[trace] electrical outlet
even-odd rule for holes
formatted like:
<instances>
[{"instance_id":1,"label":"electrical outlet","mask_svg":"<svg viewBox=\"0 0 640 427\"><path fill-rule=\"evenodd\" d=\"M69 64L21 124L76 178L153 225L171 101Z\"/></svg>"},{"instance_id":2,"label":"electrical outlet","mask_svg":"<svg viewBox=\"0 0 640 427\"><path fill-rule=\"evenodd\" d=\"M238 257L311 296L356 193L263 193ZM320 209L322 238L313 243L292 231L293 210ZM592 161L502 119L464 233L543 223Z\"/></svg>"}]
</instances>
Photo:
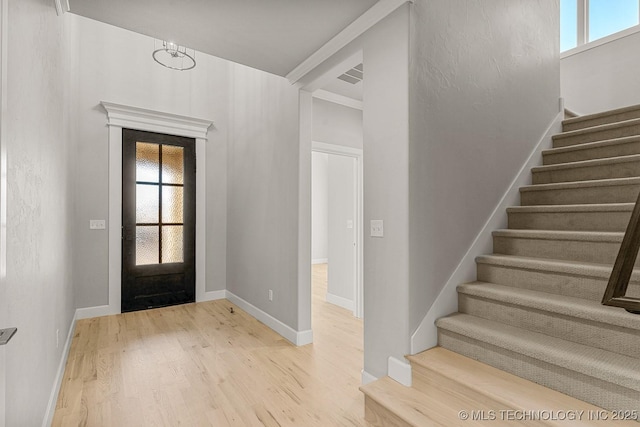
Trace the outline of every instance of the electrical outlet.
<instances>
[{"instance_id":1,"label":"electrical outlet","mask_svg":"<svg viewBox=\"0 0 640 427\"><path fill-rule=\"evenodd\" d=\"M268 297L269 301L273 301L273 290L269 290L268 295Z\"/></svg>"},{"instance_id":2,"label":"electrical outlet","mask_svg":"<svg viewBox=\"0 0 640 427\"><path fill-rule=\"evenodd\" d=\"M57 329L56 332L56 348L59 348L59 329Z\"/></svg>"}]
</instances>

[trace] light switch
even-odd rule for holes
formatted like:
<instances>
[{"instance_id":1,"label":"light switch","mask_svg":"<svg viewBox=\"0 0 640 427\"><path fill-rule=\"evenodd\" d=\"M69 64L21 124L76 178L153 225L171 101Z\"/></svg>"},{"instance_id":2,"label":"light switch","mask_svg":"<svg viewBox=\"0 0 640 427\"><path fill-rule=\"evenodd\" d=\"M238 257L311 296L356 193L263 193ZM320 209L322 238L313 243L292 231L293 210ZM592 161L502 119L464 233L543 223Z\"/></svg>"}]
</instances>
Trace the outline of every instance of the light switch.
<instances>
[{"instance_id":1,"label":"light switch","mask_svg":"<svg viewBox=\"0 0 640 427\"><path fill-rule=\"evenodd\" d=\"M353 229L354 227L354 225L353 220L347 220L347 229Z\"/></svg>"},{"instance_id":2,"label":"light switch","mask_svg":"<svg viewBox=\"0 0 640 427\"><path fill-rule=\"evenodd\" d=\"M106 224L105 220L90 220L90 229L95 230L101 230L106 228Z\"/></svg>"},{"instance_id":3,"label":"light switch","mask_svg":"<svg viewBox=\"0 0 640 427\"><path fill-rule=\"evenodd\" d=\"M373 237L384 237L384 233L383 220L371 220L370 223L370 236Z\"/></svg>"}]
</instances>

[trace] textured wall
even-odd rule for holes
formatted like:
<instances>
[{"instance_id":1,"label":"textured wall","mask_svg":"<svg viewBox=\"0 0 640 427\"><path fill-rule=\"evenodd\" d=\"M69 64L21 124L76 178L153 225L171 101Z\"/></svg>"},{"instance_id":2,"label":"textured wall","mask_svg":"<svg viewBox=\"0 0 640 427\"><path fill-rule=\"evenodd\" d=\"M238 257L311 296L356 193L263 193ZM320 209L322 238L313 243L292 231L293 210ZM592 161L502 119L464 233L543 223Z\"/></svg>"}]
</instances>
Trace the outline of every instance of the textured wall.
<instances>
[{"instance_id":1,"label":"textured wall","mask_svg":"<svg viewBox=\"0 0 640 427\"><path fill-rule=\"evenodd\" d=\"M635 33L630 35L564 58L560 61L561 67L561 91L564 98L566 107L580 114L589 114L632 105L640 104L640 80L637 75L640 67L640 58L638 51L640 44L640 33Z\"/></svg>"},{"instance_id":2,"label":"textured wall","mask_svg":"<svg viewBox=\"0 0 640 427\"><path fill-rule=\"evenodd\" d=\"M294 329L298 330L298 194L299 150L298 89L283 78L240 65L232 65L231 79L228 164L227 285L228 290ZM273 290L273 301L268 300L268 289Z\"/></svg>"},{"instance_id":3,"label":"textured wall","mask_svg":"<svg viewBox=\"0 0 640 427\"><path fill-rule=\"evenodd\" d=\"M410 189L411 285L409 319L411 331L415 330L534 147L558 112L559 84L559 10L558 0L432 0L414 2L412 15L410 89L411 98L409 168Z\"/></svg>"},{"instance_id":4,"label":"textured wall","mask_svg":"<svg viewBox=\"0 0 640 427\"><path fill-rule=\"evenodd\" d=\"M79 308L108 304L108 230L88 230L89 219L108 219L108 133L106 114L99 104L104 101L212 120L215 124L209 130L206 146L207 164L207 291L224 289L226 285L226 137L229 61L202 54L197 55L198 66L193 70L182 72L167 69L154 62L151 56L154 44L153 39L145 36L75 15L69 15L74 29L78 65L77 92L74 97L76 133L74 137L77 160L75 167L76 224L74 228L77 247L84 248L75 254L75 276L77 283L77 304Z\"/></svg>"},{"instance_id":5,"label":"textured wall","mask_svg":"<svg viewBox=\"0 0 640 427\"><path fill-rule=\"evenodd\" d=\"M53 3L42 0L9 0L8 85L5 142L8 162L7 173L7 261L6 292L7 326L18 326L18 333L6 348L6 426L41 426L65 341L74 313L74 297L71 271L72 245L72 188L69 173L74 157L69 140L69 88L73 73L68 46L70 39L64 28L64 19L56 16ZM56 330L61 341L56 345Z\"/></svg>"}]
</instances>

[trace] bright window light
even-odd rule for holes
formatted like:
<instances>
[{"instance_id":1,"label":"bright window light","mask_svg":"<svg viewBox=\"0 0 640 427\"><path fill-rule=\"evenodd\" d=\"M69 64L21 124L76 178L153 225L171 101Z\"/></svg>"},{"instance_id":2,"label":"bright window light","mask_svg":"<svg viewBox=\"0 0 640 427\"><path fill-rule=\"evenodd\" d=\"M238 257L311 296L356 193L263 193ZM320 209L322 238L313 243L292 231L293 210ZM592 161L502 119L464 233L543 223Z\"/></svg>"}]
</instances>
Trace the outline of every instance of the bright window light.
<instances>
[{"instance_id":1,"label":"bright window light","mask_svg":"<svg viewBox=\"0 0 640 427\"><path fill-rule=\"evenodd\" d=\"M560 7L560 17L561 41L560 50L563 51L577 47L577 0L561 0Z\"/></svg>"},{"instance_id":2,"label":"bright window light","mask_svg":"<svg viewBox=\"0 0 640 427\"><path fill-rule=\"evenodd\" d=\"M560 48L562 52L616 33L640 24L640 0L560 0Z\"/></svg>"},{"instance_id":3,"label":"bright window light","mask_svg":"<svg viewBox=\"0 0 640 427\"><path fill-rule=\"evenodd\" d=\"M623 30L639 24L639 4L638 0L589 0L589 42Z\"/></svg>"}]
</instances>

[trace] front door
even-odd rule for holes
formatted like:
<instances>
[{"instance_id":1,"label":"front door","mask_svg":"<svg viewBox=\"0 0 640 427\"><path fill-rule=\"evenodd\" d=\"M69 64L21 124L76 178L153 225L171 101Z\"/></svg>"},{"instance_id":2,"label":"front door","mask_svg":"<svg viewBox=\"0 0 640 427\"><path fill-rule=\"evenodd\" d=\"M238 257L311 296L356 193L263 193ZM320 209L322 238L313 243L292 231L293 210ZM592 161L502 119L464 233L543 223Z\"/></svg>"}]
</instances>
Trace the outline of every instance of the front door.
<instances>
[{"instance_id":1,"label":"front door","mask_svg":"<svg viewBox=\"0 0 640 427\"><path fill-rule=\"evenodd\" d=\"M195 139L126 129L123 129L122 274L122 312L186 303L195 301Z\"/></svg>"}]
</instances>

